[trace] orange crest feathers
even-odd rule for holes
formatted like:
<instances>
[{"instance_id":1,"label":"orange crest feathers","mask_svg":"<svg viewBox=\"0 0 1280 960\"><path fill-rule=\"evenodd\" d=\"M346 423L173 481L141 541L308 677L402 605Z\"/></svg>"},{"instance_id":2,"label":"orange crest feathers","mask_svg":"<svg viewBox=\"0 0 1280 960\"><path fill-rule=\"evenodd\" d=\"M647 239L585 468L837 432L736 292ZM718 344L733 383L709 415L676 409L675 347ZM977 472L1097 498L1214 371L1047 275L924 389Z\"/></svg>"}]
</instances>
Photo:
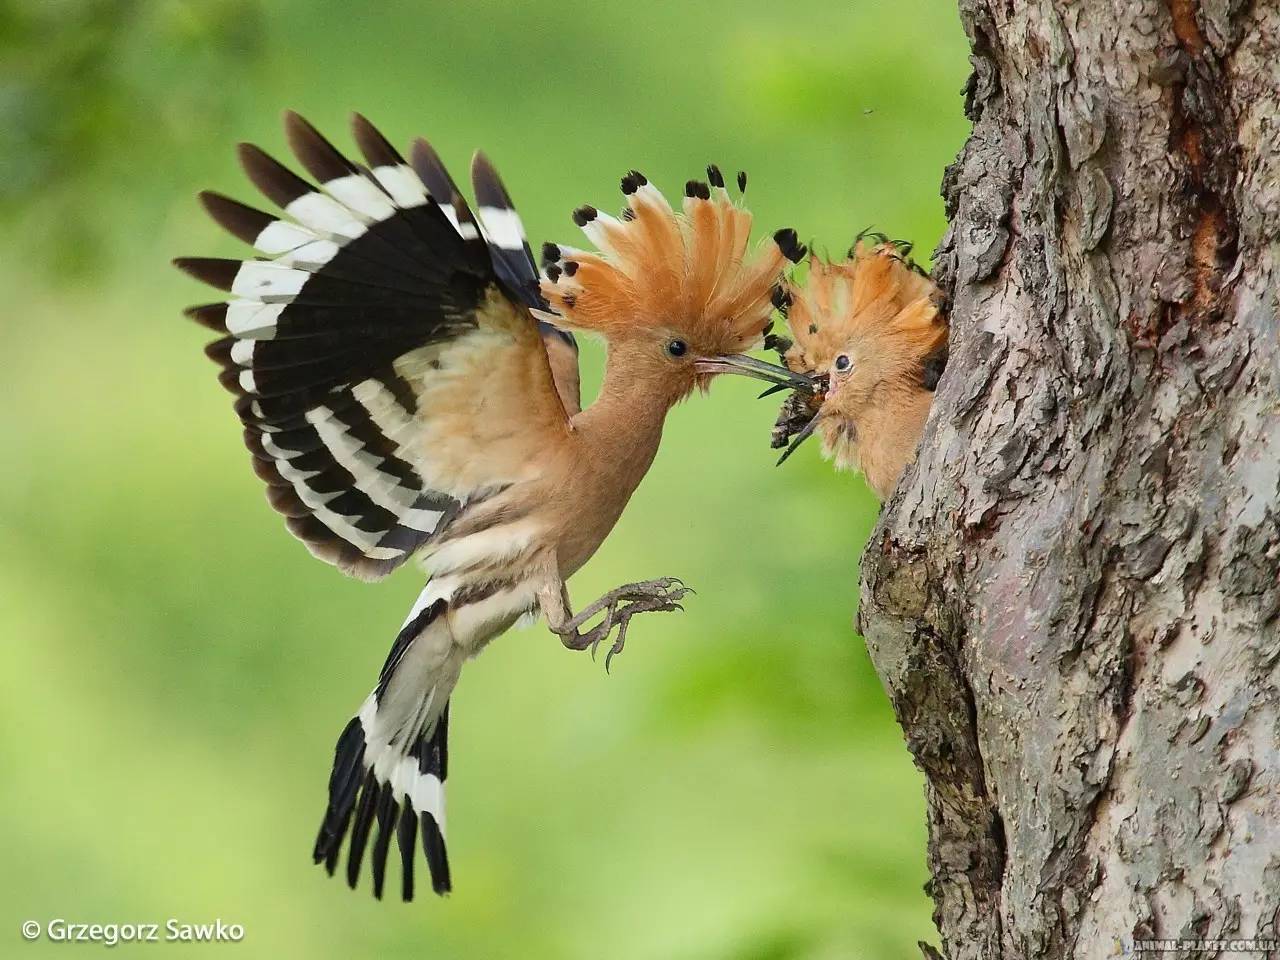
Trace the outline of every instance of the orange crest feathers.
<instances>
[{"instance_id":1,"label":"orange crest feathers","mask_svg":"<svg viewBox=\"0 0 1280 960\"><path fill-rule=\"evenodd\" d=\"M847 260L828 263L812 255L806 285L791 290L792 303L787 316L796 343L787 354L787 362L794 370L825 370L850 343L863 338L899 341L904 355L923 356L946 337L947 326L934 299L936 288L931 280L906 260L903 246L879 238L874 244L858 239Z\"/></svg>"},{"instance_id":2,"label":"orange crest feathers","mask_svg":"<svg viewBox=\"0 0 1280 960\"><path fill-rule=\"evenodd\" d=\"M619 220L588 206L574 210L574 220L598 251L588 252L550 244L544 245L545 278L540 285L543 294L569 327L603 333L606 337L625 336L630 330L662 328L680 332L694 344L743 350L758 344L772 315L774 291L781 282L788 252L797 261L802 254L791 231L781 231L752 257L747 252L753 216L730 198L718 167L708 167L709 182L688 181L681 210L675 211L660 191L637 171L629 172L620 183L629 203ZM745 175L739 174L739 188L745 187Z\"/></svg>"}]
</instances>

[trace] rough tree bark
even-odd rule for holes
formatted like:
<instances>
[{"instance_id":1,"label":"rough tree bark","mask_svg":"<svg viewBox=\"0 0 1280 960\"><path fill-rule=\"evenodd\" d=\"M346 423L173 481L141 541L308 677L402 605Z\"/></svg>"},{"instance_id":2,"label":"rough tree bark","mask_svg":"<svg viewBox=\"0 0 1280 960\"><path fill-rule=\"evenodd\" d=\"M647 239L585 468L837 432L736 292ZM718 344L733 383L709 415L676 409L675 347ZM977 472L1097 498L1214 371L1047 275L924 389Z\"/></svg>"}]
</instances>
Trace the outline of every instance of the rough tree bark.
<instances>
[{"instance_id":1,"label":"rough tree bark","mask_svg":"<svg viewBox=\"0 0 1280 960\"><path fill-rule=\"evenodd\" d=\"M952 959L1113 956L1137 938L1280 937L1280 699L1276 684L1280 643L1280 3L1274 0L959 0L974 65L965 103L974 131L943 184L951 226L936 255L937 274L951 300L952 352L915 468L904 477L864 555L860 627L927 785L931 893L945 954Z\"/></svg>"}]
</instances>

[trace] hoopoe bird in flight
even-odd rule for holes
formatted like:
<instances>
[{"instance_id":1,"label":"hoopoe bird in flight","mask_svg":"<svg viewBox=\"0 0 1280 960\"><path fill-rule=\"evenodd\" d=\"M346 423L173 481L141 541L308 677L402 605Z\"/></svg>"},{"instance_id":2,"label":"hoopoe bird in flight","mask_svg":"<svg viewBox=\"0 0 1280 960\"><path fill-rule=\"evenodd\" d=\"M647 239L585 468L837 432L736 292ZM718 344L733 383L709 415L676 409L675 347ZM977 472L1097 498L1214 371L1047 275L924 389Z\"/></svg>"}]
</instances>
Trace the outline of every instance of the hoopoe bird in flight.
<instances>
[{"instance_id":1,"label":"hoopoe bird in flight","mask_svg":"<svg viewBox=\"0 0 1280 960\"><path fill-rule=\"evenodd\" d=\"M948 327L934 282L909 259L910 245L877 235L859 236L845 260L829 262L810 254L807 280L802 284L786 284L778 295L778 307L786 312L794 343L772 338L789 369L813 376L818 390L798 389L785 402L773 435L773 447L786 447L779 464L815 431L821 436L823 451L841 469L858 469L881 501L888 497L906 465L914 459L948 350Z\"/></svg>"},{"instance_id":2,"label":"hoopoe bird in flight","mask_svg":"<svg viewBox=\"0 0 1280 960\"><path fill-rule=\"evenodd\" d=\"M679 212L638 172L621 179L627 205L621 220L584 206L572 215L598 252L547 245L545 274L539 276L519 217L497 173L481 153L472 161L475 215L426 140L416 140L407 162L367 120L356 114L352 132L365 164L350 162L301 117L288 112L284 122L289 146L318 188L250 144L239 148L249 180L286 215L272 215L208 191L200 199L215 221L263 255L249 260L183 258L174 262L186 272L230 294L229 301L190 308L188 315L222 335L205 350L222 367L221 382L233 392L255 471L266 484L269 502L314 555L354 577L375 581L416 555L430 577L395 639L375 687L339 737L314 859L333 874L348 834L347 881L354 888L371 835L372 891L381 898L392 839L402 859L402 897L413 898L415 851L419 835L435 892L452 888L443 834L449 700L464 662L520 619L542 616L569 649L590 649L617 631L609 656L621 651L630 619L640 612L677 610L686 588L672 577L624 585L573 614L564 582L599 548L654 459L668 410L716 374L732 372L803 387L808 378L744 355L762 341L795 232L781 231L752 256L748 250L752 216L729 197L717 168L708 168L710 183L690 180ZM576 343L570 329L601 334L609 347L603 384L594 404L581 408Z\"/></svg>"}]
</instances>

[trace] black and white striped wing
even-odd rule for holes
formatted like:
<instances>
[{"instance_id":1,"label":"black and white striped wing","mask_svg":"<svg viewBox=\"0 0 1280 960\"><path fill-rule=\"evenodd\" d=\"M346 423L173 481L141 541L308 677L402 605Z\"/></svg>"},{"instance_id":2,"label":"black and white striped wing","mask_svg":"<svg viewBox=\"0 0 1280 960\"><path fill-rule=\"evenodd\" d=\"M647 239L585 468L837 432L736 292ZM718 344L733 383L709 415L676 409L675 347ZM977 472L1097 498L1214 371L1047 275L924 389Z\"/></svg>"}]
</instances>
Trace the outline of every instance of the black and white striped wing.
<instances>
[{"instance_id":1,"label":"black and white striped wing","mask_svg":"<svg viewBox=\"0 0 1280 960\"><path fill-rule=\"evenodd\" d=\"M541 294L538 269L523 225L514 203L496 170L483 152L477 152L472 162L472 178L477 207L476 212L497 273L510 290L518 294L526 305L545 316L552 309ZM557 388L568 414L578 413L581 408L577 341L572 333L545 319L539 319L538 328L550 361Z\"/></svg>"},{"instance_id":2,"label":"black and white striped wing","mask_svg":"<svg viewBox=\"0 0 1280 960\"><path fill-rule=\"evenodd\" d=\"M485 322L478 312L497 293L510 300L525 299L504 275L501 254L490 250L474 217L426 141L416 142L411 165L362 117L353 118L354 136L368 166L352 164L302 118L289 112L284 121L290 146L304 168L322 184L318 189L252 145L241 145L240 159L253 184L286 213L280 218L214 193L201 194L202 203L217 222L263 255L248 261L187 257L174 262L188 273L230 294L229 301L192 308L188 315L225 335L206 350L222 366L221 381L233 393L257 474L267 483L268 500L312 553L355 577L376 578L397 567L453 517L467 493L432 476L421 441L425 419L424 350L470 338Z\"/></svg>"}]
</instances>

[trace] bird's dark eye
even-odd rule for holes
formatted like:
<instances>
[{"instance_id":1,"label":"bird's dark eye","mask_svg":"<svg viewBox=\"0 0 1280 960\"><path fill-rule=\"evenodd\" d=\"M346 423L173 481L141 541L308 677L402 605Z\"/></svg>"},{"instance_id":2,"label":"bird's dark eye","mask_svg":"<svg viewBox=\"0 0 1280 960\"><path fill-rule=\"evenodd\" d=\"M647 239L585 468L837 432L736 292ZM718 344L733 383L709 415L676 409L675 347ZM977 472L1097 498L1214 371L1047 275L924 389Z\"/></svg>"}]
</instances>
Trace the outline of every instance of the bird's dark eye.
<instances>
[{"instance_id":1,"label":"bird's dark eye","mask_svg":"<svg viewBox=\"0 0 1280 960\"><path fill-rule=\"evenodd\" d=\"M836 357L834 364L835 370L839 372L846 372L851 366L851 360L849 356L843 354Z\"/></svg>"},{"instance_id":2,"label":"bird's dark eye","mask_svg":"<svg viewBox=\"0 0 1280 960\"><path fill-rule=\"evenodd\" d=\"M687 351L687 344L682 340L676 339L669 341L666 348L669 355L676 358L683 357Z\"/></svg>"}]
</instances>

